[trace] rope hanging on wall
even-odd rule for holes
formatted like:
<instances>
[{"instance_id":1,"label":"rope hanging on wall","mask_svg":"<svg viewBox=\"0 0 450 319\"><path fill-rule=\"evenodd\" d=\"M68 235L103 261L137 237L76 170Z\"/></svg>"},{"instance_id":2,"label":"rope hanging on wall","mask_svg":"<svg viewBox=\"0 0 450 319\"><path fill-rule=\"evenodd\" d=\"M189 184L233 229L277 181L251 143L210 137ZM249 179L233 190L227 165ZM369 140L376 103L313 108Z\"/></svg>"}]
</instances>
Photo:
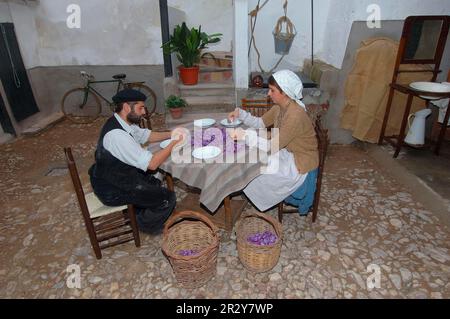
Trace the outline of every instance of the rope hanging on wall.
<instances>
[{"instance_id":1,"label":"rope hanging on wall","mask_svg":"<svg viewBox=\"0 0 450 319\"><path fill-rule=\"evenodd\" d=\"M248 55L250 55L250 51L252 44L256 52L258 59L257 58L258 65L262 73L272 73L279 65L284 58L289 52L293 40L296 35L296 31L295 26L290 20L287 16L287 12L288 0L286 0L283 6L284 12L284 16L280 17L277 22L274 29L273 33L275 45L275 52L282 55L276 64L269 71L265 71L261 65L261 55L257 47L255 38L254 33L257 19L259 11L267 4L268 0L265 1L261 7L260 4L260 0L258 0L258 3L255 9L250 12L249 14L251 18L251 41L249 47ZM283 32L283 26L285 26L285 32Z\"/></svg>"}]
</instances>

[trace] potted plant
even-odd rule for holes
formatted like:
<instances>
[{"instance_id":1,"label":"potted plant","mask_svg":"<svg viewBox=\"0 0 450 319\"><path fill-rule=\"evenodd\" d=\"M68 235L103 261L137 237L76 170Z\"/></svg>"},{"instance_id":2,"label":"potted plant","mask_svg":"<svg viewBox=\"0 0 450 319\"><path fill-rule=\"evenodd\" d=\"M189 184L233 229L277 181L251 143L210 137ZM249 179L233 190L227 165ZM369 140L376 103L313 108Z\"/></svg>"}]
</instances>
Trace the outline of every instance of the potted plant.
<instances>
[{"instance_id":1,"label":"potted plant","mask_svg":"<svg viewBox=\"0 0 450 319\"><path fill-rule=\"evenodd\" d=\"M199 69L198 64L200 60L202 50L207 48L207 44L219 42L222 34L218 33L209 35L201 31L201 26L197 29L195 28L189 29L184 21L181 26L179 25L176 26L173 33L168 41L162 45L164 54L170 55L172 53L176 53L177 59L183 64L179 67L180 77L184 85L193 85L197 84L198 80Z\"/></svg>"},{"instance_id":2,"label":"potted plant","mask_svg":"<svg viewBox=\"0 0 450 319\"><path fill-rule=\"evenodd\" d=\"M173 119L177 119L182 117L183 113L183 108L187 106L187 102L183 99L180 97L174 95L170 95L165 101L165 105L169 110Z\"/></svg>"}]
</instances>

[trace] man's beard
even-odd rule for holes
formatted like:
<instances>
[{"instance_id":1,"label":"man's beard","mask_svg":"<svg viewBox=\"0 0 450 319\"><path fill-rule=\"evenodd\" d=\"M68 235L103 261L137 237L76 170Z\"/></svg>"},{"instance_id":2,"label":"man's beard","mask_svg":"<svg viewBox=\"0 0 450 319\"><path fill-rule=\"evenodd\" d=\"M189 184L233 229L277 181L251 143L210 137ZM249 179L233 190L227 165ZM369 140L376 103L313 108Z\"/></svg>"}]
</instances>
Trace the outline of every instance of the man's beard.
<instances>
[{"instance_id":1,"label":"man's beard","mask_svg":"<svg viewBox=\"0 0 450 319\"><path fill-rule=\"evenodd\" d=\"M141 116L137 114L133 111L132 111L127 115L127 119L130 123L138 125L139 123L140 125L141 117Z\"/></svg>"}]
</instances>

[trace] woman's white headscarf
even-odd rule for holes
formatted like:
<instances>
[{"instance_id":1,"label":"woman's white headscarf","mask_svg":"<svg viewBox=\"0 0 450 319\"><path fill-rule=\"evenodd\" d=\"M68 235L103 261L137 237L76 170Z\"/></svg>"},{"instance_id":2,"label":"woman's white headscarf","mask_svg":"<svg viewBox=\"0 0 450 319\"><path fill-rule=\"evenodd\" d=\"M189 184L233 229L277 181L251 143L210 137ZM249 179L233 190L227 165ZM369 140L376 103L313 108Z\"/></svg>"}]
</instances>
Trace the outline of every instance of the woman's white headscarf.
<instances>
[{"instance_id":1,"label":"woman's white headscarf","mask_svg":"<svg viewBox=\"0 0 450 319\"><path fill-rule=\"evenodd\" d=\"M301 100L303 97L302 93L303 85L299 77L293 72L289 70L282 70L273 74L274 79L283 91L288 96L292 99L298 104L306 110L306 106Z\"/></svg>"}]
</instances>

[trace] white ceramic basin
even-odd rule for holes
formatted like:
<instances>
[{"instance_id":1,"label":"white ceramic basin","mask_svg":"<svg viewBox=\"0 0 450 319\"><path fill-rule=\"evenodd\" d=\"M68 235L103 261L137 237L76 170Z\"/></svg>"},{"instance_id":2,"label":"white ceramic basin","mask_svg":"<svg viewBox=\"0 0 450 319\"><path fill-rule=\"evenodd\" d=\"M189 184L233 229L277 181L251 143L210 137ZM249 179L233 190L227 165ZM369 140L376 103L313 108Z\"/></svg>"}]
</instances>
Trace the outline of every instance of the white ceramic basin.
<instances>
[{"instance_id":1,"label":"white ceramic basin","mask_svg":"<svg viewBox=\"0 0 450 319\"><path fill-rule=\"evenodd\" d=\"M443 83L427 82L415 82L408 85L412 88L416 90L428 92L439 93L450 93L450 85L448 84ZM419 96L422 98L431 100L442 99L439 97L423 96Z\"/></svg>"}]
</instances>

